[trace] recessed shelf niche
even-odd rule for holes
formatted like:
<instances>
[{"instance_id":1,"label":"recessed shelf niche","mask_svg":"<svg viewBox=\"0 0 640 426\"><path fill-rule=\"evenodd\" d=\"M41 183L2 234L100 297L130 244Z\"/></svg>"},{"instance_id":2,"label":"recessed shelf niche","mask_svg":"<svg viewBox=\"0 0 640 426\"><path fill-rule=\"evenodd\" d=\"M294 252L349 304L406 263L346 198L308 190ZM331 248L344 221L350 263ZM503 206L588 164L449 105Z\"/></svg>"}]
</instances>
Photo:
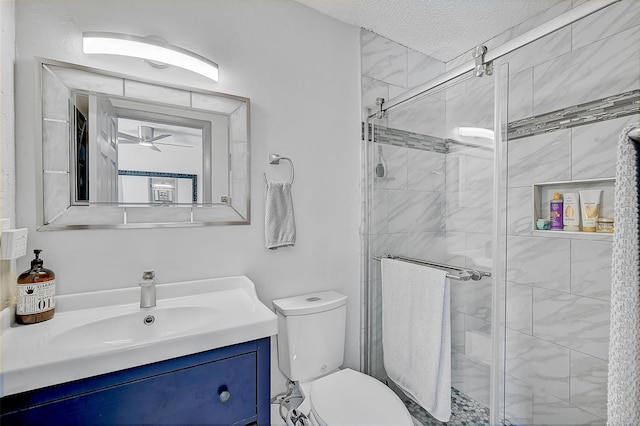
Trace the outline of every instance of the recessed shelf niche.
<instances>
[{"instance_id":1,"label":"recessed shelf niche","mask_svg":"<svg viewBox=\"0 0 640 426\"><path fill-rule=\"evenodd\" d=\"M601 240L610 240L613 234L605 233L574 231L548 230L538 230L536 226L537 219L544 219L549 220L550 212L550 201L556 191L561 194L570 193L578 193L582 190L594 190L598 189L602 191L600 201L600 209L601 217L613 217L614 203L615 178L600 178L594 179L536 183L532 185L533 197L533 208L531 224L531 229L534 236L558 237Z\"/></svg>"}]
</instances>

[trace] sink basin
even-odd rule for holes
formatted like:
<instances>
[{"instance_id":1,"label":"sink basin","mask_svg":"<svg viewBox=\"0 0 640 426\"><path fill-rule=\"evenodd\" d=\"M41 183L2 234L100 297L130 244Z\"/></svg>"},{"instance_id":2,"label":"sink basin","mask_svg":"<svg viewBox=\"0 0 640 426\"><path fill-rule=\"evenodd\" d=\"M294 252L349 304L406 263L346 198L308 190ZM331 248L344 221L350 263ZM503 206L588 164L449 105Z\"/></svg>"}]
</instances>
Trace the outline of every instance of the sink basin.
<instances>
[{"instance_id":1,"label":"sink basin","mask_svg":"<svg viewBox=\"0 0 640 426\"><path fill-rule=\"evenodd\" d=\"M163 339L190 332L192 330L209 326L219 318L220 310L208 307L168 307L164 308L153 308L127 314L118 315L79 325L63 332L55 337L52 342L54 346L83 347L122 345Z\"/></svg>"},{"instance_id":2,"label":"sink basin","mask_svg":"<svg viewBox=\"0 0 640 426\"><path fill-rule=\"evenodd\" d=\"M56 296L56 315L51 320L31 325L12 324L13 312L7 308L2 313L2 370L0 374L0 396L4 396L147 364L263 338L277 334L277 316L258 299L253 282L244 276L239 276L156 285L157 306L150 308L139 308L140 290L137 286L114 290Z\"/></svg>"}]
</instances>

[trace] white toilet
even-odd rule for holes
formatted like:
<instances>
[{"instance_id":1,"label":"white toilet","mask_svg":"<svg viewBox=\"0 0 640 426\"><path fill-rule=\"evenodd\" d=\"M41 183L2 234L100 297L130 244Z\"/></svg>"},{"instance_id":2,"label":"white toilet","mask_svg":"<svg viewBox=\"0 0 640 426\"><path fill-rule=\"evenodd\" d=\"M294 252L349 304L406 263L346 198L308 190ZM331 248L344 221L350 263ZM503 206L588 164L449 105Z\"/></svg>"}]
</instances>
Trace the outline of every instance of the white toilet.
<instances>
[{"instance_id":1,"label":"white toilet","mask_svg":"<svg viewBox=\"0 0 640 426\"><path fill-rule=\"evenodd\" d=\"M298 383L304 397L303 404L296 410L308 416L312 425L341 426L361 425L372 426L414 426L413 421L406 407L397 395L381 382L365 374L349 369L339 370L344 358L344 351L346 316L346 296L333 291L327 291L276 300L272 301L278 317L278 364L282 373L292 381Z\"/></svg>"}]
</instances>

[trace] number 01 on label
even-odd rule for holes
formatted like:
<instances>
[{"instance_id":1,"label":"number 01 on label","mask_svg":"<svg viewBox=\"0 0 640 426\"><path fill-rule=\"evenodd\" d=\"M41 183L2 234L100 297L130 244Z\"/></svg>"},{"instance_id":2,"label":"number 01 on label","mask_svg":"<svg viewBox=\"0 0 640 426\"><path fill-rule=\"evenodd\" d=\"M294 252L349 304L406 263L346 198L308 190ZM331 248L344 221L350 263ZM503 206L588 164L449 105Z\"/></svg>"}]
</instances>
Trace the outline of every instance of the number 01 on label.
<instances>
[{"instance_id":1,"label":"number 01 on label","mask_svg":"<svg viewBox=\"0 0 640 426\"><path fill-rule=\"evenodd\" d=\"M55 280L51 280L38 283L20 284L18 286L16 313L18 315L25 315L36 314L48 311L55 308Z\"/></svg>"}]
</instances>

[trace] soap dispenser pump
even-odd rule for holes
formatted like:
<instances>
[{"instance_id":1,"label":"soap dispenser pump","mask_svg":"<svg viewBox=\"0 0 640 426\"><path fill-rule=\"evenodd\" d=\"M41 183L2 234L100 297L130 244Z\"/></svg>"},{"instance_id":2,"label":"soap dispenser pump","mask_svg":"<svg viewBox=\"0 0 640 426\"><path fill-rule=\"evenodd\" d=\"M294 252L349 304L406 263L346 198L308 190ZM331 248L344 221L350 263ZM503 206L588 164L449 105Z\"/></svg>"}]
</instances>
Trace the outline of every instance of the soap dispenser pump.
<instances>
[{"instance_id":1,"label":"soap dispenser pump","mask_svg":"<svg viewBox=\"0 0 640 426\"><path fill-rule=\"evenodd\" d=\"M35 257L31 262L31 268L18 276L17 285L16 322L20 324L33 324L48 320L53 318L55 310L55 276L54 272L43 267L43 260L38 257L43 250L38 249L34 250Z\"/></svg>"}]
</instances>

